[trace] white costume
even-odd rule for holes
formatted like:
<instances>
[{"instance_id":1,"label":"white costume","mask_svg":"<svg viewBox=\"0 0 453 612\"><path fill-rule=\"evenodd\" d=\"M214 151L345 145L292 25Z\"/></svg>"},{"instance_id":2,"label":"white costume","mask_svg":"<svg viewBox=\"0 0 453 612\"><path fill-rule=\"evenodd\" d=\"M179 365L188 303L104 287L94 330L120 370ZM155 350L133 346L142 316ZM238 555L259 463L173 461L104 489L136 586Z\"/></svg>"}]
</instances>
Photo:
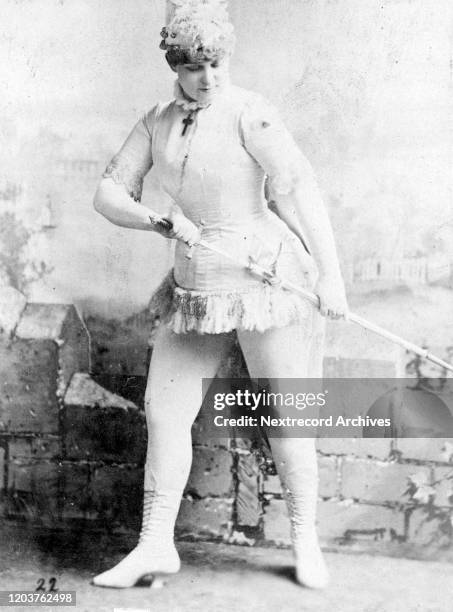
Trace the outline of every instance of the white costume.
<instances>
[{"instance_id":1,"label":"white costume","mask_svg":"<svg viewBox=\"0 0 453 612\"><path fill-rule=\"evenodd\" d=\"M187 245L177 242L174 269L155 295L170 297L160 304L165 325L160 327L154 344L145 402L148 431L148 448L145 470L144 512L139 545L116 566L93 579L96 585L131 587L143 574L173 573L179 570L179 558L173 542L173 529L192 460L191 427L203 400L201 379L214 377L233 344L235 330L251 377L274 379L277 391L283 390L285 378L321 376L324 320L310 303L276 285L265 283L245 269L200 246L187 258ZM157 105L139 121L103 176L125 186L132 199L140 201L144 177L153 165L161 183L183 214L202 230L202 239L242 260L249 259L304 287L313 288L317 277L317 269L298 235L268 208L264 195L264 182L267 175L271 194L298 197L297 185L307 179L313 183L312 171L275 111L261 96L226 83L208 105L188 100L178 85L174 101ZM316 536L317 468L314 439L271 438L272 451L289 511L297 580L307 586L324 587L328 576ZM161 45L178 63L207 62L230 52L234 36L222 0L172 0ZM120 205L107 201L103 206L106 213ZM130 212L132 203L128 197L122 208ZM148 217L147 209L139 214Z\"/></svg>"},{"instance_id":2,"label":"white costume","mask_svg":"<svg viewBox=\"0 0 453 612\"><path fill-rule=\"evenodd\" d=\"M261 265L268 268L274 263L277 274L304 287L312 288L316 278L316 267L298 237L267 206L263 189L265 174L269 176L271 189L277 194L290 192L298 181L304 180L299 164L300 152L275 110L258 95L227 84L211 106L195 110L192 124L186 129L183 122L191 112L190 105L178 90L176 99L166 104L158 104L139 121L118 154L113 158L104 175L124 184L135 199L140 200L144 176L153 164L163 188L191 221L202 228L202 239L246 262L250 255ZM316 311L305 299L259 280L243 267L231 263L218 255L198 246L191 259L186 258L187 248L183 243L177 242L174 272L167 278L166 285L174 289L172 304L165 307L163 315L175 332L220 333L240 329L263 331L270 327L279 327L298 322L311 326Z\"/></svg>"}]
</instances>

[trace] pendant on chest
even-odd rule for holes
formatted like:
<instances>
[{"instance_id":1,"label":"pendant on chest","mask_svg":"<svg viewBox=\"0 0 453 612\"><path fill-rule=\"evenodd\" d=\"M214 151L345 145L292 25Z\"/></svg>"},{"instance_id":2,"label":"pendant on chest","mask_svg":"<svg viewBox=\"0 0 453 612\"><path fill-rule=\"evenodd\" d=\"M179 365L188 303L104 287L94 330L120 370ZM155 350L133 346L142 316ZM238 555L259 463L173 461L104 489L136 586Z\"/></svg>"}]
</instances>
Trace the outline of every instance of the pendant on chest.
<instances>
[{"instance_id":1,"label":"pendant on chest","mask_svg":"<svg viewBox=\"0 0 453 612\"><path fill-rule=\"evenodd\" d=\"M186 117L181 121L184 125L184 127L181 135L183 136L186 134L188 127L194 123L194 116L196 112L197 111L190 111L187 117Z\"/></svg>"}]
</instances>

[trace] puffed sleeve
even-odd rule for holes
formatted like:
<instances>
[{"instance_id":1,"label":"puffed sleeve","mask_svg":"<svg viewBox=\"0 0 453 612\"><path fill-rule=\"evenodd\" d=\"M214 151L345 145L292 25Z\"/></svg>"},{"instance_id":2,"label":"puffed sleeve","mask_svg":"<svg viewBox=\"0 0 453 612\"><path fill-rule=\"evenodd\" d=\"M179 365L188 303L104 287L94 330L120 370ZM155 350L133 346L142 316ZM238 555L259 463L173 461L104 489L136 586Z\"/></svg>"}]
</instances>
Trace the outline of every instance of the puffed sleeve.
<instances>
[{"instance_id":1,"label":"puffed sleeve","mask_svg":"<svg viewBox=\"0 0 453 612\"><path fill-rule=\"evenodd\" d=\"M289 195L299 183L309 178L314 180L314 174L310 164L302 153L274 107L260 96L255 96L244 107L239 122L241 139L244 147L261 166L267 175L271 192L277 195Z\"/></svg>"},{"instance_id":2,"label":"puffed sleeve","mask_svg":"<svg viewBox=\"0 0 453 612\"><path fill-rule=\"evenodd\" d=\"M156 119L157 105L139 120L134 127L119 151L112 159L103 174L103 178L112 178L115 183L124 185L126 190L134 200L139 202L141 198L144 178L152 166L153 162L152 157L152 136L153 126Z\"/></svg>"}]
</instances>

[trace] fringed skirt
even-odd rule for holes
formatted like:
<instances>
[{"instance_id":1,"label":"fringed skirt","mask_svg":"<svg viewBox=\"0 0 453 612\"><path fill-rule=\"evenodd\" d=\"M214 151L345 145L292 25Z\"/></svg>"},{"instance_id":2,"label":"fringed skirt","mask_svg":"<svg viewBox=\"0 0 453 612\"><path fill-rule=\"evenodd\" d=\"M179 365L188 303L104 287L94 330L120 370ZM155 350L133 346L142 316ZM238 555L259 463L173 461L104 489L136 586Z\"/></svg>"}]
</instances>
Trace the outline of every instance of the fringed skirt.
<instances>
[{"instance_id":1,"label":"fringed skirt","mask_svg":"<svg viewBox=\"0 0 453 612\"><path fill-rule=\"evenodd\" d=\"M202 334L211 334L224 333L237 329L262 332L273 327L281 327L293 324L311 321L314 308L307 300L287 290L263 282L252 288L242 291L224 291L216 292L187 290L176 285L173 269L166 277L151 298L150 309L176 333L196 332Z\"/></svg>"},{"instance_id":2,"label":"fringed skirt","mask_svg":"<svg viewBox=\"0 0 453 612\"><path fill-rule=\"evenodd\" d=\"M227 333L233 330L264 331L270 328L302 323L312 326L316 309L310 302L295 293L261 279L236 262L201 247L188 259L186 246L179 242L176 247L175 265L154 294L150 303L151 310L176 333L195 332L201 334ZM254 261L266 269L274 269L277 276L312 291L317 277L316 266L298 238L274 214L254 223L252 230L239 232L235 231L205 232L202 237L222 251L228 253L237 261L246 261L251 255Z\"/></svg>"}]
</instances>

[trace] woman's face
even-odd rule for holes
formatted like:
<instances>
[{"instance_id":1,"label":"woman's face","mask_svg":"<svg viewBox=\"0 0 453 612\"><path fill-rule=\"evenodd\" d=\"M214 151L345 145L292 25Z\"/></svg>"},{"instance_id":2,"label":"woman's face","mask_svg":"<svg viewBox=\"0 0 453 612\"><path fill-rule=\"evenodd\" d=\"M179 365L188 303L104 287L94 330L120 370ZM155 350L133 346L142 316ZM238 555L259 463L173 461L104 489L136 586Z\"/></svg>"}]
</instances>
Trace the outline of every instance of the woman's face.
<instances>
[{"instance_id":1,"label":"woman's face","mask_svg":"<svg viewBox=\"0 0 453 612\"><path fill-rule=\"evenodd\" d=\"M213 60L190 64L181 64L176 66L176 70L179 82L187 97L202 103L209 104L222 87L228 81L229 75L229 62L228 58L219 59L215 58Z\"/></svg>"}]
</instances>

